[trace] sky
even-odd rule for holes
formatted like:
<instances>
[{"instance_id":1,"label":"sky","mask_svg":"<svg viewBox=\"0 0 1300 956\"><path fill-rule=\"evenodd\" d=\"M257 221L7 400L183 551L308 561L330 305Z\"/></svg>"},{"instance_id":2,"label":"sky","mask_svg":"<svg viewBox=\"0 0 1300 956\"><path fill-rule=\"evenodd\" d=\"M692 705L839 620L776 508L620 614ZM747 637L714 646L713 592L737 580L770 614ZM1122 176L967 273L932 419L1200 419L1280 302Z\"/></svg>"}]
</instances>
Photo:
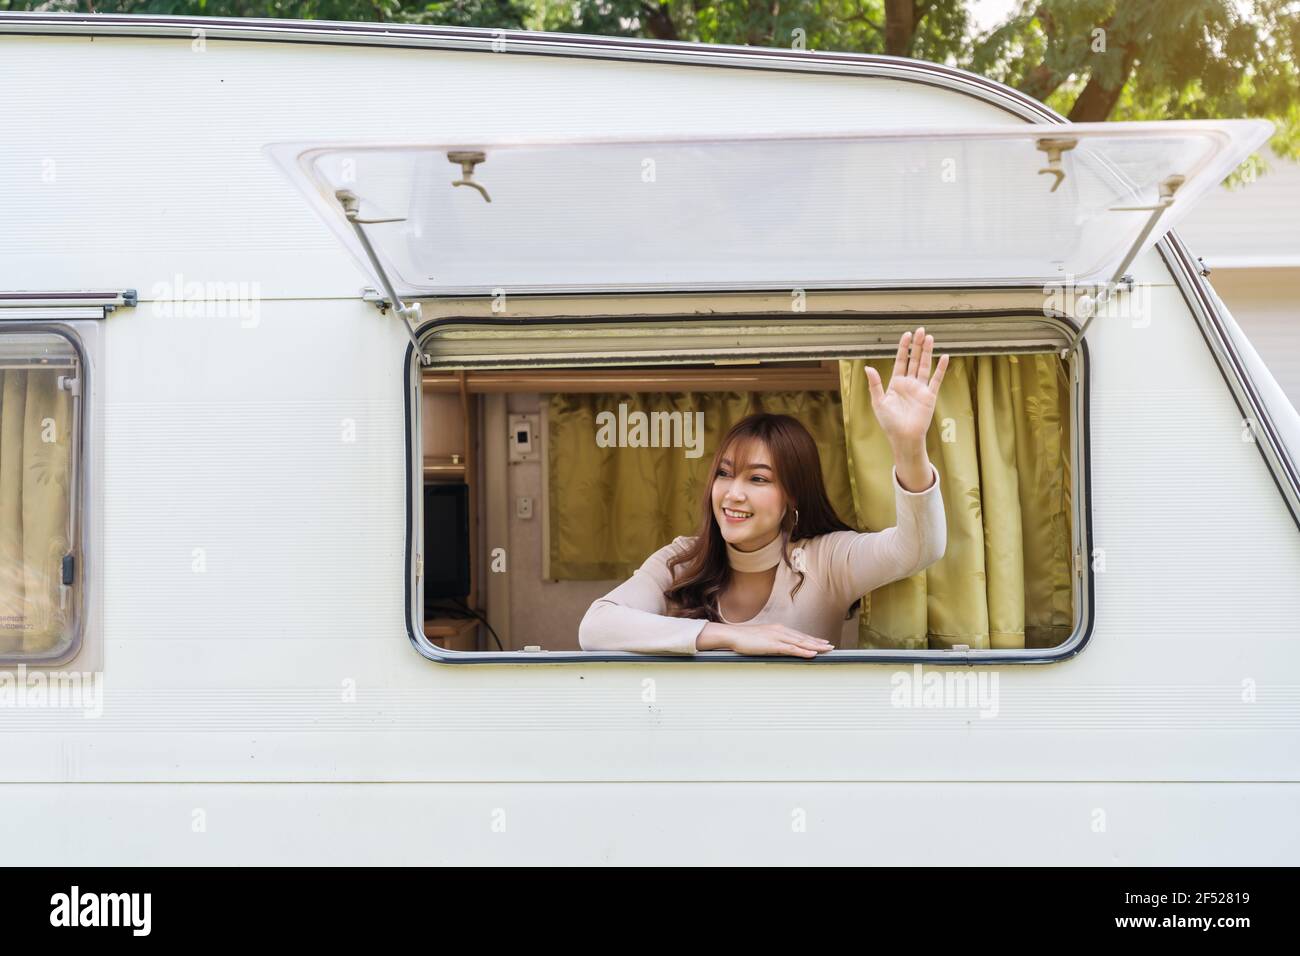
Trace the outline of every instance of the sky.
<instances>
[{"instance_id":1,"label":"sky","mask_svg":"<svg viewBox=\"0 0 1300 956\"><path fill-rule=\"evenodd\" d=\"M1017 7L1019 0L970 0L968 7L975 33L985 33L1006 19Z\"/></svg>"}]
</instances>

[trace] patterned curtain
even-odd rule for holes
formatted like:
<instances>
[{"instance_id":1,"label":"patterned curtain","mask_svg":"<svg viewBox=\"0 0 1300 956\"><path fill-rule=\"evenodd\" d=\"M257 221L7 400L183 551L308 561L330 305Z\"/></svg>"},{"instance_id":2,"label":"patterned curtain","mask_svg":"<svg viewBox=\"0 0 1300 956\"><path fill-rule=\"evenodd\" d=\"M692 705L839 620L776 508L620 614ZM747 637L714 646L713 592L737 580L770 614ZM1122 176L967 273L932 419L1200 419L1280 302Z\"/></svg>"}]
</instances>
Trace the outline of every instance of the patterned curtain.
<instances>
[{"instance_id":1,"label":"patterned curtain","mask_svg":"<svg viewBox=\"0 0 1300 956\"><path fill-rule=\"evenodd\" d=\"M1066 366L1056 354L960 356L950 359L927 441L927 453L939 470L947 518L948 544L944 558L915 576L879 588L864 600L860 624L860 648L945 648L964 643L973 649L1048 648L1066 641L1073 629L1069 386ZM887 527L895 522L890 449L873 416L863 360L841 362L841 382L850 472L857 514L871 527ZM895 359L870 360L887 388Z\"/></svg>"},{"instance_id":2,"label":"patterned curtain","mask_svg":"<svg viewBox=\"0 0 1300 956\"><path fill-rule=\"evenodd\" d=\"M69 609L61 607L61 561L68 548L71 395L57 386L61 369L0 369L0 655L43 655L59 651L70 638Z\"/></svg>"}]
</instances>

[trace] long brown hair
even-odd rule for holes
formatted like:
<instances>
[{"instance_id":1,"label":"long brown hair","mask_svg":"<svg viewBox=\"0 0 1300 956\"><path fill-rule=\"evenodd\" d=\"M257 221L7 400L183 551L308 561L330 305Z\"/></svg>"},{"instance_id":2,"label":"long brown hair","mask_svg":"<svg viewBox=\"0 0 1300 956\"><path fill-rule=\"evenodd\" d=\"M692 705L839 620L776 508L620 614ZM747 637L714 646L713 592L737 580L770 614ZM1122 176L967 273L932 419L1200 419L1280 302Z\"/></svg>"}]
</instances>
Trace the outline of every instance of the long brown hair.
<instances>
[{"instance_id":1,"label":"long brown hair","mask_svg":"<svg viewBox=\"0 0 1300 956\"><path fill-rule=\"evenodd\" d=\"M767 448L774 473L773 479L791 503L781 524L782 558L789 565L789 542L833 532L855 530L840 520L827 494L816 444L809 431L796 419L784 414L754 413L736 422L720 441L712 460L701 500L698 532L690 546L670 559L667 566L675 581L665 593L670 616L722 621L719 611L719 598L730 582L732 574L726 550L726 544L713 513L712 490L724 457L732 450L733 474L740 474L752 460L760 442ZM804 572L795 570L800 579L790 593L793 598L804 582ZM860 597L850 606L847 617L860 603ZM679 579L673 569L685 566Z\"/></svg>"}]
</instances>

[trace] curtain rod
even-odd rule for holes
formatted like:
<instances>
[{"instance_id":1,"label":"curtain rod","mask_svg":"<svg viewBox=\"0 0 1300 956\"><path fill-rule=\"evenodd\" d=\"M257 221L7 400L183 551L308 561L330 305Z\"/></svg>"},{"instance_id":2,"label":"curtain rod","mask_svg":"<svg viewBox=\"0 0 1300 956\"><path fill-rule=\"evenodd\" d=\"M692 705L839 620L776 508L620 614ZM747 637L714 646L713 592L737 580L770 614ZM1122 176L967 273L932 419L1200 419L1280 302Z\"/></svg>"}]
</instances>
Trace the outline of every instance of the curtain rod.
<instances>
[{"instance_id":1,"label":"curtain rod","mask_svg":"<svg viewBox=\"0 0 1300 956\"><path fill-rule=\"evenodd\" d=\"M584 393L615 391L644 392L669 391L720 391L839 390L839 375L836 369L811 367L788 369L754 369L746 370L723 368L644 371L594 370L590 371L554 370L464 371L466 387L470 393L546 392ZM460 374L424 371L422 381L424 391L459 393L461 388Z\"/></svg>"}]
</instances>

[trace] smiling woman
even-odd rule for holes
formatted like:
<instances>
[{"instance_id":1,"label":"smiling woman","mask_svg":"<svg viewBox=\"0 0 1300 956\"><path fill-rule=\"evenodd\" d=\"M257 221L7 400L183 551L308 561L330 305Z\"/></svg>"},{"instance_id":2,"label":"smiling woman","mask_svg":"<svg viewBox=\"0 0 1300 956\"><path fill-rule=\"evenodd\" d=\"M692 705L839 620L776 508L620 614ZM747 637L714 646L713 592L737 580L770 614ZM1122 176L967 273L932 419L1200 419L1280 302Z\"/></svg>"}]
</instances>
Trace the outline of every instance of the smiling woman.
<instances>
[{"instance_id":1,"label":"smiling woman","mask_svg":"<svg viewBox=\"0 0 1300 956\"><path fill-rule=\"evenodd\" d=\"M711 483L702 499L700 529L694 537L681 536L646 560L630 579L591 605L578 630L583 649L688 654L704 650L730 650L745 654L813 657L833 649L844 618L859 596L892 581L915 574L942 557L946 546L946 526L938 473L926 455L924 442L949 357L943 356L931 377L932 338L920 328L901 337L888 391L874 368L867 367L873 411L894 452L898 525L885 531L857 533L839 517L827 496L816 445L808 431L793 417L760 413L738 421L719 444L710 471Z\"/></svg>"}]
</instances>

